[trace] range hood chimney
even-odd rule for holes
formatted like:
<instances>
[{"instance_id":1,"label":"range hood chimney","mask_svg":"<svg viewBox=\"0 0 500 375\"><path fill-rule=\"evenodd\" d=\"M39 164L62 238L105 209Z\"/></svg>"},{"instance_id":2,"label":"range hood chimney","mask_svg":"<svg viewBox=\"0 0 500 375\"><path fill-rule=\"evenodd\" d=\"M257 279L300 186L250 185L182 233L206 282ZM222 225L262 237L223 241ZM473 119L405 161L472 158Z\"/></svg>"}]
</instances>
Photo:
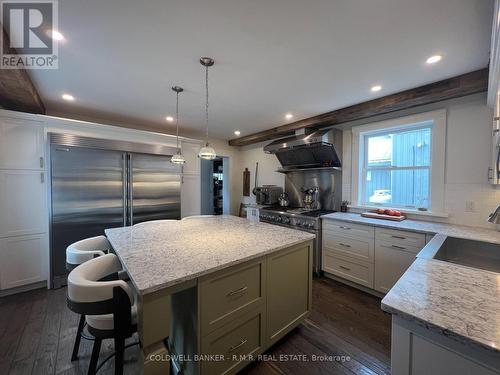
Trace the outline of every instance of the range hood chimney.
<instances>
[{"instance_id":1,"label":"range hood chimney","mask_svg":"<svg viewBox=\"0 0 500 375\"><path fill-rule=\"evenodd\" d=\"M301 170L326 169L338 170L342 167L339 155L342 145L342 132L335 129L329 129L327 130L318 130L307 134L302 131L302 135L298 132L293 136L277 140L264 147L264 152L268 153L275 154L283 168L280 172L287 172Z\"/></svg>"}]
</instances>

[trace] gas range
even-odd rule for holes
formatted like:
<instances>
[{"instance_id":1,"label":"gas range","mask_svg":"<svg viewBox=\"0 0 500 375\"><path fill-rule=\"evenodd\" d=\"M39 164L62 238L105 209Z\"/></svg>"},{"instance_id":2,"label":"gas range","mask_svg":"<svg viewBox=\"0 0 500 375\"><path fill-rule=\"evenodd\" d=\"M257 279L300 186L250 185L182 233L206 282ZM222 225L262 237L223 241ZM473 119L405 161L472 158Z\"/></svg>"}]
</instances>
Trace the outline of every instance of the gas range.
<instances>
[{"instance_id":1,"label":"gas range","mask_svg":"<svg viewBox=\"0 0 500 375\"><path fill-rule=\"evenodd\" d=\"M272 206L260 208L259 213L260 221L287 227L315 234L315 238L313 242L313 273L317 276L321 274L321 259L322 255L321 244L321 229L320 216L331 213L336 212L332 210L309 210L304 208Z\"/></svg>"},{"instance_id":2,"label":"gas range","mask_svg":"<svg viewBox=\"0 0 500 375\"><path fill-rule=\"evenodd\" d=\"M264 207L260 209L259 216L261 221L285 226L297 229L305 230L313 232L320 230L319 217L323 215L335 212L336 211L330 210L308 209L300 207L290 207L270 206L268 207Z\"/></svg>"}]
</instances>

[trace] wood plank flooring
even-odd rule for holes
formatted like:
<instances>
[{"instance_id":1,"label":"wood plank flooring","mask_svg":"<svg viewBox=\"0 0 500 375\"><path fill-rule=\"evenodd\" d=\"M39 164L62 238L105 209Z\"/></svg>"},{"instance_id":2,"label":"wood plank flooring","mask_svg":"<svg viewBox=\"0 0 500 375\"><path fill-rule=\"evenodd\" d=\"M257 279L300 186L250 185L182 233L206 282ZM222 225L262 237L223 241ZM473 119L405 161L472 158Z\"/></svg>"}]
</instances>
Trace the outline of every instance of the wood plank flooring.
<instances>
[{"instance_id":1,"label":"wood plank flooring","mask_svg":"<svg viewBox=\"0 0 500 375\"><path fill-rule=\"evenodd\" d=\"M329 279L315 279L313 286L313 310L307 321L270 349L266 354L274 358L270 360L256 362L241 372L250 375L309 374L390 374L390 316L380 311L380 299ZM79 361L70 362L73 341L79 318L66 307L66 288L48 291L41 289L0 299L0 374L65 374L86 374L92 342L82 340ZM138 374L138 346L126 350L125 374ZM340 356L338 360L313 361L285 360L279 356L291 354L311 356ZM113 351L112 340L105 340L101 352L100 361ZM98 374L113 374L113 362L109 361ZM136 336L126 343L137 341Z\"/></svg>"}]
</instances>

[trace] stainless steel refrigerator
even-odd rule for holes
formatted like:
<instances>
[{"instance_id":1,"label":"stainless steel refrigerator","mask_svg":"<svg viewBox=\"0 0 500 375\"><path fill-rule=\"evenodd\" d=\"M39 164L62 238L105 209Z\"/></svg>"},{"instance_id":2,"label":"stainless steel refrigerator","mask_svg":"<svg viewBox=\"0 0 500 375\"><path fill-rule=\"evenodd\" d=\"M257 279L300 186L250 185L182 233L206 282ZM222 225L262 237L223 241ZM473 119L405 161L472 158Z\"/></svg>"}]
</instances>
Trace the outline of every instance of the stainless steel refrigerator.
<instances>
[{"instance_id":1,"label":"stainless steel refrigerator","mask_svg":"<svg viewBox=\"0 0 500 375\"><path fill-rule=\"evenodd\" d=\"M181 168L169 162L175 152L175 148L158 145L106 140L52 133L48 135L50 140L51 218L51 283L54 288L66 285L67 273L65 263L65 252L68 245L81 239L104 234L104 229L131 225L145 221L163 219L180 219L180 207Z\"/></svg>"}]
</instances>

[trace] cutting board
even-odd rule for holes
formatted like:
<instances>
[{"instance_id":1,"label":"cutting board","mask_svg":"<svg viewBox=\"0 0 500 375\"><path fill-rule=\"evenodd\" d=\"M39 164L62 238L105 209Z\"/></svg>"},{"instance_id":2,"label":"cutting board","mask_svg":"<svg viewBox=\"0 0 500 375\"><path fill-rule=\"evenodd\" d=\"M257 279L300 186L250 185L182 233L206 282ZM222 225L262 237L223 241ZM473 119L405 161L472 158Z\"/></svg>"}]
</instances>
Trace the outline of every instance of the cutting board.
<instances>
[{"instance_id":1,"label":"cutting board","mask_svg":"<svg viewBox=\"0 0 500 375\"><path fill-rule=\"evenodd\" d=\"M403 215L398 217L399 216L392 216L384 214L379 214L375 212L364 212L360 214L362 215L361 216L369 218L381 219L383 220L398 221L402 221L406 219L407 218Z\"/></svg>"}]
</instances>

